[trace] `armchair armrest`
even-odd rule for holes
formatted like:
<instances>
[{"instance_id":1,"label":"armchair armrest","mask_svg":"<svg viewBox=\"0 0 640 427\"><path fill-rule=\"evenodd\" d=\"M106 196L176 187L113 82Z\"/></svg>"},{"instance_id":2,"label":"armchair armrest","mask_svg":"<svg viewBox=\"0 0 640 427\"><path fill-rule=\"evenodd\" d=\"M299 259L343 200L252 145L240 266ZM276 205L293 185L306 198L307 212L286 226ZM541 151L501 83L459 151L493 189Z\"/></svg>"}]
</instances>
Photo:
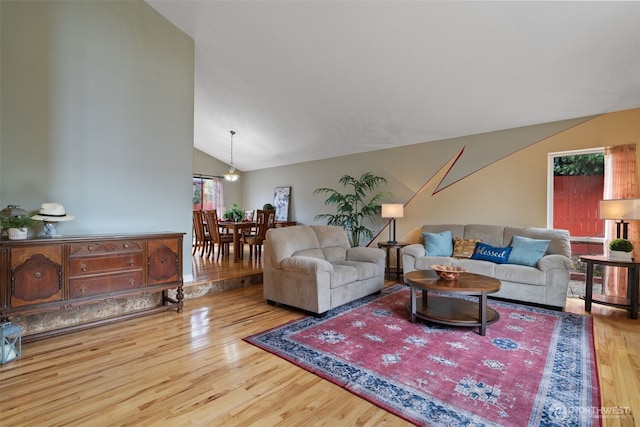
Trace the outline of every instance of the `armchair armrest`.
<instances>
[{"instance_id":1,"label":"armchair armrest","mask_svg":"<svg viewBox=\"0 0 640 427\"><path fill-rule=\"evenodd\" d=\"M328 262L323 259L303 256L293 256L282 260L280 266L283 270L292 271L311 271L316 274L323 272L327 272L331 273L333 270L333 266Z\"/></svg>"},{"instance_id":2,"label":"armchair armrest","mask_svg":"<svg viewBox=\"0 0 640 427\"><path fill-rule=\"evenodd\" d=\"M538 268L542 271L546 271L552 269L558 269L571 270L571 260L567 257L563 255L556 254L552 254L543 256L538 262Z\"/></svg>"},{"instance_id":3,"label":"armchair armrest","mask_svg":"<svg viewBox=\"0 0 640 427\"><path fill-rule=\"evenodd\" d=\"M351 261L369 262L374 263L378 263L385 260L386 254L384 250L376 248L364 247L354 247L347 250L346 256L346 260Z\"/></svg>"}]
</instances>

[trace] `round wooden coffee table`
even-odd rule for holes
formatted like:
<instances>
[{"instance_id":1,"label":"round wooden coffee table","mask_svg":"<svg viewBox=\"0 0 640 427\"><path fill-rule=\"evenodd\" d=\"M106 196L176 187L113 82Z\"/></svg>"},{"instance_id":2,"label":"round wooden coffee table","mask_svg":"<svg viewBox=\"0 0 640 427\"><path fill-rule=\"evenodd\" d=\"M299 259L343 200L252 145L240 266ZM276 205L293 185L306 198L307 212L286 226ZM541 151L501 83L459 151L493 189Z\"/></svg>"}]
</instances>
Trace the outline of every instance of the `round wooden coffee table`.
<instances>
[{"instance_id":1,"label":"round wooden coffee table","mask_svg":"<svg viewBox=\"0 0 640 427\"><path fill-rule=\"evenodd\" d=\"M455 280L441 280L433 270L417 270L409 272L404 275L405 283L409 285L411 297L408 306L411 318L411 322L415 323L417 318L448 325L473 327L478 326L480 335L485 336L487 325L494 323L499 319L499 313L493 309L487 307L487 295L499 291L501 284L499 280L473 273L463 273ZM458 298L453 298L446 295L465 295L478 296L479 302ZM422 290L422 296L418 298L416 294L417 289ZM442 295L431 295L427 296L429 292Z\"/></svg>"}]
</instances>

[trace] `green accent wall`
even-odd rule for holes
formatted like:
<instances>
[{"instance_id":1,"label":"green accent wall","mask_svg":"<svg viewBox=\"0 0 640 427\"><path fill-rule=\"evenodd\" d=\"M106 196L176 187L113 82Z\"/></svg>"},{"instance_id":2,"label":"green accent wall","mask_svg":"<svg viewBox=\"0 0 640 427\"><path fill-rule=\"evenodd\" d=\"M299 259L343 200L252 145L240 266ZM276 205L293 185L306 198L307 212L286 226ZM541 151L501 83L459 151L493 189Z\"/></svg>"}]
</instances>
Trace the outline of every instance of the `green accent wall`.
<instances>
[{"instance_id":1,"label":"green accent wall","mask_svg":"<svg viewBox=\"0 0 640 427\"><path fill-rule=\"evenodd\" d=\"M161 231L185 232L185 278L191 277L191 186L193 147L194 69L194 41L144 2L135 1L27 2L2 1L0 24L1 57L0 180L0 205L17 204L29 211L38 210L42 202L59 202L77 219L58 225L58 232L66 235Z\"/></svg>"}]
</instances>

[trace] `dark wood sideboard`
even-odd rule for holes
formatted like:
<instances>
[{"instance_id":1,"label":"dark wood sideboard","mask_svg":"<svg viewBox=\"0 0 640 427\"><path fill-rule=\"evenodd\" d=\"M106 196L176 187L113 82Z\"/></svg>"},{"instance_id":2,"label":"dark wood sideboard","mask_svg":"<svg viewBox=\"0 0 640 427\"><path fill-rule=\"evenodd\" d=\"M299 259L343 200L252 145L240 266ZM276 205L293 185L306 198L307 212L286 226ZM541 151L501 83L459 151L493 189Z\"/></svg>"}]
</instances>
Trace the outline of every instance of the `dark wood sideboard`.
<instances>
[{"instance_id":1,"label":"dark wood sideboard","mask_svg":"<svg viewBox=\"0 0 640 427\"><path fill-rule=\"evenodd\" d=\"M121 298L162 292L162 305L147 309L23 337L24 340L32 340L169 309L176 309L181 313L183 305L182 247L183 233L163 232L157 233L106 235L66 236L57 238L41 237L22 240L0 239L0 320L10 320L14 316L72 309L81 306ZM170 298L167 292L171 289L177 289L176 298Z\"/></svg>"}]
</instances>

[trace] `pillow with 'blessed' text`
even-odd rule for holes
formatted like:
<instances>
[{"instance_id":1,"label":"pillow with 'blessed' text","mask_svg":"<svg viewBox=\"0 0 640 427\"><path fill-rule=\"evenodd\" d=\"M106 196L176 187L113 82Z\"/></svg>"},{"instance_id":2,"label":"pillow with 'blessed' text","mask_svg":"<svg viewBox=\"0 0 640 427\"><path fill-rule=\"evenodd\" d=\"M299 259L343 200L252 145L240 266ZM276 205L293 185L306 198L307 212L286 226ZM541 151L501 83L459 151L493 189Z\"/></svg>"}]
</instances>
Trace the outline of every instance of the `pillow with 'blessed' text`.
<instances>
[{"instance_id":1,"label":"pillow with 'blessed' text","mask_svg":"<svg viewBox=\"0 0 640 427\"><path fill-rule=\"evenodd\" d=\"M502 264L507 263L512 247L495 247L484 243L478 242L476 245L475 251L471 258L477 260L483 260L493 262L498 264Z\"/></svg>"}]
</instances>

